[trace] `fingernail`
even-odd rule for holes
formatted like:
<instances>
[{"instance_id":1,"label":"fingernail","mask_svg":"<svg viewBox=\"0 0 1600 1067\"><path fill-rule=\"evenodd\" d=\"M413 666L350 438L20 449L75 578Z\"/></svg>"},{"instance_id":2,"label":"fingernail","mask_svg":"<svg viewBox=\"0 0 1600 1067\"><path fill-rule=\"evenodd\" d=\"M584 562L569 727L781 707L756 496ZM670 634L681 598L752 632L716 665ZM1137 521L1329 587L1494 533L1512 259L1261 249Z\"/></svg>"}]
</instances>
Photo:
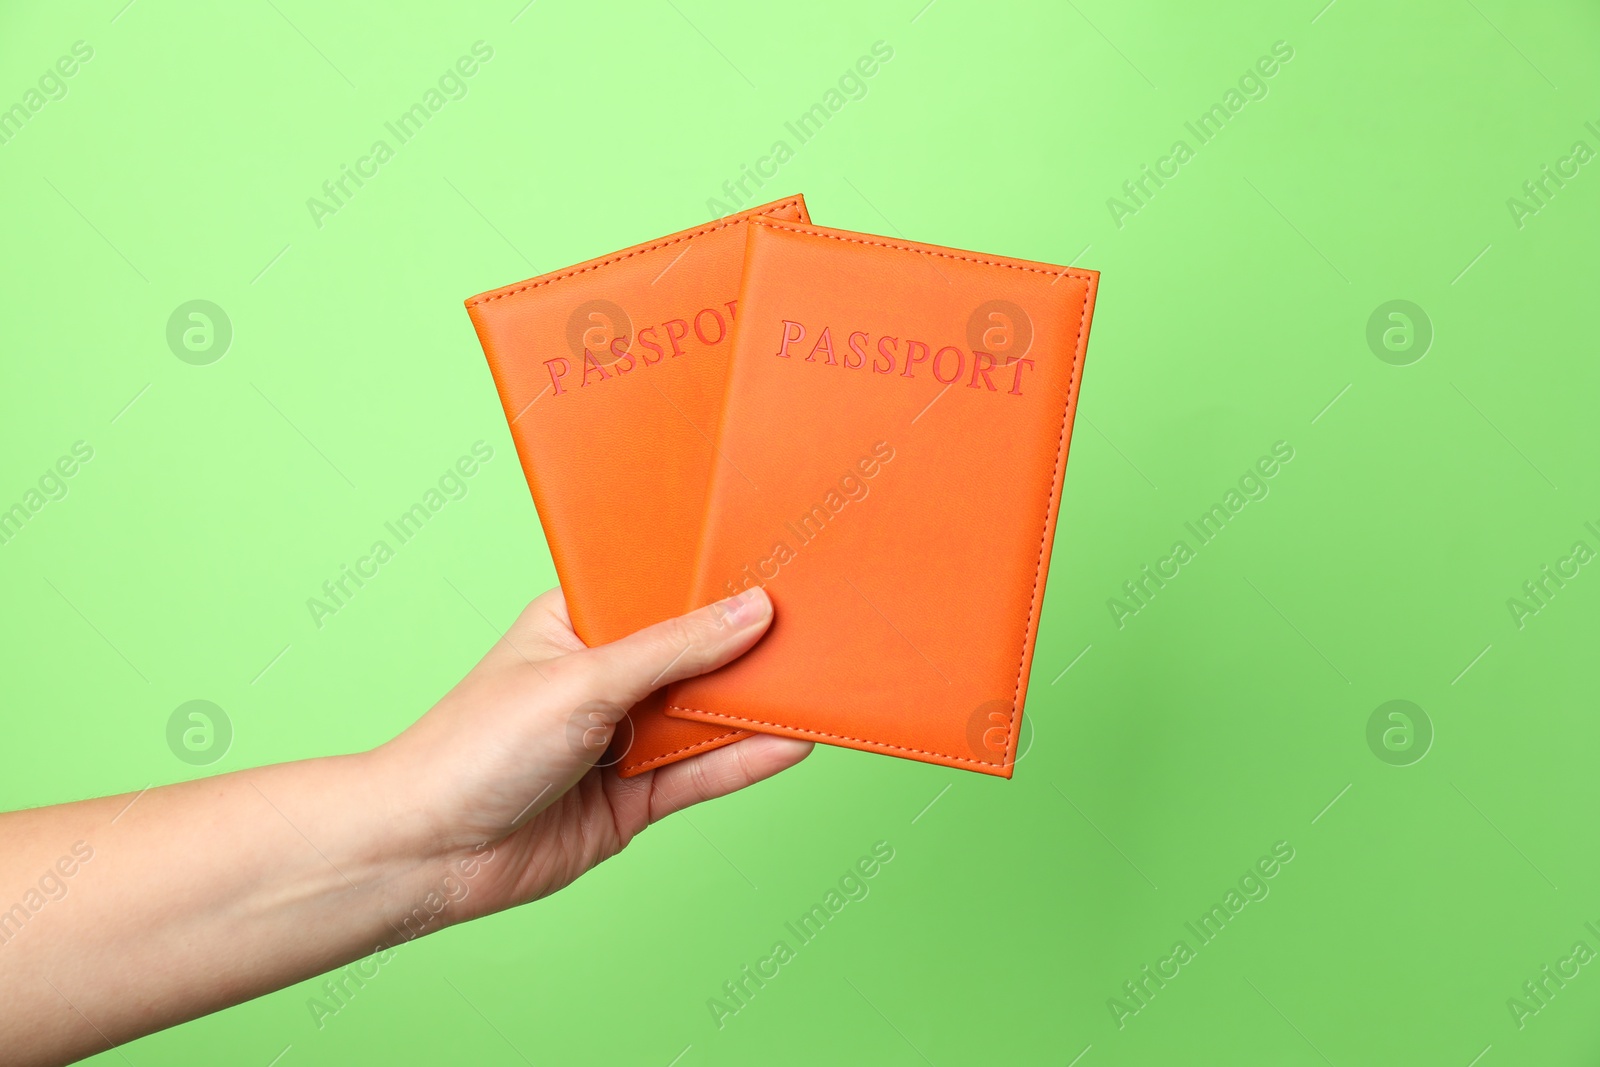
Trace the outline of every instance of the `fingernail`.
<instances>
[{"instance_id":1,"label":"fingernail","mask_svg":"<svg viewBox=\"0 0 1600 1067\"><path fill-rule=\"evenodd\" d=\"M763 619L770 613L771 607L769 598L760 586L754 586L741 593L720 601L720 614L726 624L738 628L745 626Z\"/></svg>"}]
</instances>

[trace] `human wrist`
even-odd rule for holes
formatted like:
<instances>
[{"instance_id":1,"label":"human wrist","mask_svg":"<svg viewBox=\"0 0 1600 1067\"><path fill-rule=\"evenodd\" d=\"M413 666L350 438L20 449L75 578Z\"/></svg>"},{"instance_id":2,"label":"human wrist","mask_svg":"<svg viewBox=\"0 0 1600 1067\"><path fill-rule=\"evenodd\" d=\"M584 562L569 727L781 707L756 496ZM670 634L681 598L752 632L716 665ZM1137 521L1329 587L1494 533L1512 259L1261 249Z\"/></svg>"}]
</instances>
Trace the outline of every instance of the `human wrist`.
<instances>
[{"instance_id":1,"label":"human wrist","mask_svg":"<svg viewBox=\"0 0 1600 1067\"><path fill-rule=\"evenodd\" d=\"M325 757L244 771L254 789L311 848L303 875L307 884L303 890L289 889L289 895L326 896L336 907L344 894L375 911L380 933L395 909L429 880L440 862L424 825L407 805L391 768L368 752Z\"/></svg>"}]
</instances>

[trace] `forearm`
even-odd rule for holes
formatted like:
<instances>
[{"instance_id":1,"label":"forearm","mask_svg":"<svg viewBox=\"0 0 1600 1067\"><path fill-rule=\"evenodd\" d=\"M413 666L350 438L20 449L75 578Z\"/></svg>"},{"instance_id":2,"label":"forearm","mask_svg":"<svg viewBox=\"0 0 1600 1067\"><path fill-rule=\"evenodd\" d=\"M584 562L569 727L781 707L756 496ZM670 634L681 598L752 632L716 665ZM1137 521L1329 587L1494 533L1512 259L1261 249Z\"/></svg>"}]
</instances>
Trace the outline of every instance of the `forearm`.
<instances>
[{"instance_id":1,"label":"forearm","mask_svg":"<svg viewBox=\"0 0 1600 1067\"><path fill-rule=\"evenodd\" d=\"M436 854L417 813L400 809L378 754L366 754L276 765L133 794L0 815L0 970L0 1041L8 1063L61 1063L293 983L445 924L442 914L424 930L408 920L447 876L447 861Z\"/></svg>"}]
</instances>

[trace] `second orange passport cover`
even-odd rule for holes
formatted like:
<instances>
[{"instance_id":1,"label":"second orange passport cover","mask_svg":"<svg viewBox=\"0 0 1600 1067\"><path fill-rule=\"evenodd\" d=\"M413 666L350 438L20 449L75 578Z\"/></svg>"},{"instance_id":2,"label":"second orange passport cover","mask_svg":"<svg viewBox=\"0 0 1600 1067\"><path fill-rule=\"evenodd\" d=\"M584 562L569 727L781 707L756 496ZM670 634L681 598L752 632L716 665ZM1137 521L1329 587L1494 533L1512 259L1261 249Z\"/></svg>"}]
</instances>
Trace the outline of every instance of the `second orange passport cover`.
<instances>
[{"instance_id":1,"label":"second orange passport cover","mask_svg":"<svg viewBox=\"0 0 1600 1067\"><path fill-rule=\"evenodd\" d=\"M1097 282L1098 273L776 220L754 220L750 227L733 361L694 588L694 603L706 603L759 582L776 606L774 623L756 648L722 669L668 688L668 714L713 725L787 735L1011 777Z\"/></svg>"},{"instance_id":2,"label":"second orange passport cover","mask_svg":"<svg viewBox=\"0 0 1600 1067\"><path fill-rule=\"evenodd\" d=\"M606 643L686 610L731 352L748 221L761 214L808 221L803 198L796 196L472 298L465 302L491 369L577 634L589 645ZM631 734L620 727L610 756L625 777L673 762L746 736L740 727L669 719L657 692L630 711Z\"/></svg>"}]
</instances>

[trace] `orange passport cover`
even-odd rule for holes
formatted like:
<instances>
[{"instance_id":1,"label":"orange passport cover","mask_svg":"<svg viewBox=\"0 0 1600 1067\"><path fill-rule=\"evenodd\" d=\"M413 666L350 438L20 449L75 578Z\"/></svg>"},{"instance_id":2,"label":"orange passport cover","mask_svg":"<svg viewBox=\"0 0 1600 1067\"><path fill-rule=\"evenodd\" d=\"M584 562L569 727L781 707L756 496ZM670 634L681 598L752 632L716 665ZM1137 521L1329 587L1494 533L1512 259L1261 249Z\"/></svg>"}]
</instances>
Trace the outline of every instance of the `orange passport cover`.
<instances>
[{"instance_id":1,"label":"orange passport cover","mask_svg":"<svg viewBox=\"0 0 1600 1067\"><path fill-rule=\"evenodd\" d=\"M729 365L747 227L758 214L809 221L799 195L472 298L465 302L491 370L578 635L589 645L604 643L686 611ZM668 718L659 692L634 707L629 718L633 730L619 729L608 758L627 777L745 737L740 728Z\"/></svg>"},{"instance_id":2,"label":"orange passport cover","mask_svg":"<svg viewBox=\"0 0 1600 1067\"><path fill-rule=\"evenodd\" d=\"M694 602L705 603L759 582L775 604L775 621L754 650L720 670L668 688L668 714L703 723L786 735L1008 777L1012 772L1098 273L788 222L755 220L749 228L733 361L694 586Z\"/></svg>"}]
</instances>

